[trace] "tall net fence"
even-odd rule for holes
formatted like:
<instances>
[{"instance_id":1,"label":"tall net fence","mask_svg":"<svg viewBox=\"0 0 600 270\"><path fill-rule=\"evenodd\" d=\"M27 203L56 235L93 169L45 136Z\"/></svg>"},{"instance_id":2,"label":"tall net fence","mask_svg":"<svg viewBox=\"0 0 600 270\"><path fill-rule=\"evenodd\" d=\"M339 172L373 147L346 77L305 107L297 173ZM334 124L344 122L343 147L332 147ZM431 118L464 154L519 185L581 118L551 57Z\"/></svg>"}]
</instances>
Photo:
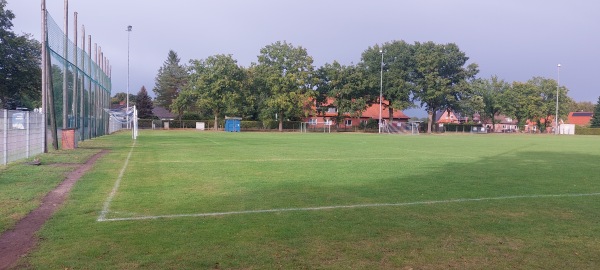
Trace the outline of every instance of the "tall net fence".
<instances>
[{"instance_id":1,"label":"tall net fence","mask_svg":"<svg viewBox=\"0 0 600 270\"><path fill-rule=\"evenodd\" d=\"M46 12L47 40L46 46L47 54L46 70L48 85L47 108L55 111L49 114L50 122L54 121L56 129L75 129L77 140L83 140L109 134L109 115L105 110L110 104L111 83L110 72L108 62L99 48L94 44L94 54L91 53L92 49L91 39L89 35L86 43L85 33L80 44L82 48L72 41L68 37L48 12Z\"/></svg>"}]
</instances>

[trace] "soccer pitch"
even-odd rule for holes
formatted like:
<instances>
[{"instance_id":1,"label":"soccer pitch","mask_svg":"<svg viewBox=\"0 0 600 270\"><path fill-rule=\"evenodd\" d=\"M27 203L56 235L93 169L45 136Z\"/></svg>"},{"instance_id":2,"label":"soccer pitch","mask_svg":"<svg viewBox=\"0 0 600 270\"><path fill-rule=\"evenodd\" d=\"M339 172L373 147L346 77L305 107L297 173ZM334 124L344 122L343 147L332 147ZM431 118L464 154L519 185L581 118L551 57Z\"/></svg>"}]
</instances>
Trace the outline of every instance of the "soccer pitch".
<instances>
[{"instance_id":1,"label":"soccer pitch","mask_svg":"<svg viewBox=\"0 0 600 270\"><path fill-rule=\"evenodd\" d=\"M600 169L600 138L580 136L488 135L458 135L404 136L371 134L227 133L184 131L142 131L134 144L124 132L89 142L112 150L77 186L67 206L52 219L42 234L45 240L31 258L31 264L72 268L197 268L270 269L309 268L347 269L544 268L598 268L597 252L600 248Z\"/></svg>"}]
</instances>

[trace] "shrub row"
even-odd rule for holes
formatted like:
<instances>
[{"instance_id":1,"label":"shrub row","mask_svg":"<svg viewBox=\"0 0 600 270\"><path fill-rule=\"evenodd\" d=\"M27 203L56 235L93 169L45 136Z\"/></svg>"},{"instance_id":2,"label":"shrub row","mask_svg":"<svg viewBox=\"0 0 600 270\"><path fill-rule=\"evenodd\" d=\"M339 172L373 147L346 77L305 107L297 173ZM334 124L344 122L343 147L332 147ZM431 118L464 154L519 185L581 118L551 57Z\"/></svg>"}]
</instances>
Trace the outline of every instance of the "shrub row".
<instances>
[{"instance_id":1,"label":"shrub row","mask_svg":"<svg viewBox=\"0 0 600 270\"><path fill-rule=\"evenodd\" d=\"M575 134L578 135L600 135L600 128L591 128L587 127L577 126L575 128Z\"/></svg>"}]
</instances>

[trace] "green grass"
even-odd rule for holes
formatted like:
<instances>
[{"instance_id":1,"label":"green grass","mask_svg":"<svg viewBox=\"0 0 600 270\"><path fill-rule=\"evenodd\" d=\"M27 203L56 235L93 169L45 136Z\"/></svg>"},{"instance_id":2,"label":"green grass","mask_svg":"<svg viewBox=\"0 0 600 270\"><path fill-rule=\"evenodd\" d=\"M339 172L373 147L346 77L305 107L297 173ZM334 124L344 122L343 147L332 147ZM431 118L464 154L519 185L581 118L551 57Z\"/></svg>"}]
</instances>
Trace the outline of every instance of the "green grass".
<instances>
[{"instance_id":1,"label":"green grass","mask_svg":"<svg viewBox=\"0 0 600 270\"><path fill-rule=\"evenodd\" d=\"M26 164L34 158L24 161L12 163L6 166L0 166L0 232L13 228L16 223L32 210L38 207L43 197L65 179L66 174L72 170L76 166L83 163L94 154L100 151L100 149L80 149L76 151L53 151L49 153L38 156L43 165L39 166L34 166Z\"/></svg>"},{"instance_id":2,"label":"green grass","mask_svg":"<svg viewBox=\"0 0 600 270\"><path fill-rule=\"evenodd\" d=\"M110 205L107 219L331 206L410 203L452 200L522 196L600 193L600 138L584 136L476 135L400 136L368 134L222 133L183 131L142 131L134 147L126 133L99 138L81 145L77 151L91 151L104 148L112 149L75 187L66 206L51 219L40 234L42 240L36 251L21 262L21 266L36 269L148 269L316 269L448 269L514 268L525 269L591 269L600 267L597 251L600 246L600 196L531 197L390 206L222 215L206 217L183 217L97 222L98 217L131 149L132 155L120 186Z\"/></svg>"}]
</instances>

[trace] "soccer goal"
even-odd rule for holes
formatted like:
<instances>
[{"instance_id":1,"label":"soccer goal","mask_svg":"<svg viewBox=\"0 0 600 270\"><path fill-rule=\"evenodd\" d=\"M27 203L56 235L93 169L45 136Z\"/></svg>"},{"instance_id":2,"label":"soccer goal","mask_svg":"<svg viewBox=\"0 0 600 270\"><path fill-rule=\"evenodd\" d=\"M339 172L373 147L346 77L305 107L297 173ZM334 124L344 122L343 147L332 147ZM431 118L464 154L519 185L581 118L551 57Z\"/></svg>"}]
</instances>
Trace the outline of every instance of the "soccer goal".
<instances>
[{"instance_id":1,"label":"soccer goal","mask_svg":"<svg viewBox=\"0 0 600 270\"><path fill-rule=\"evenodd\" d=\"M410 121L412 122L400 123L389 123L384 125L383 128L384 132L390 134L403 134L418 135L419 133L420 121Z\"/></svg>"},{"instance_id":2,"label":"soccer goal","mask_svg":"<svg viewBox=\"0 0 600 270\"><path fill-rule=\"evenodd\" d=\"M334 124L330 121L326 121L328 122L302 122L300 126L300 131L301 133L305 133L310 131L312 132L316 132L331 133L331 126Z\"/></svg>"}]
</instances>

